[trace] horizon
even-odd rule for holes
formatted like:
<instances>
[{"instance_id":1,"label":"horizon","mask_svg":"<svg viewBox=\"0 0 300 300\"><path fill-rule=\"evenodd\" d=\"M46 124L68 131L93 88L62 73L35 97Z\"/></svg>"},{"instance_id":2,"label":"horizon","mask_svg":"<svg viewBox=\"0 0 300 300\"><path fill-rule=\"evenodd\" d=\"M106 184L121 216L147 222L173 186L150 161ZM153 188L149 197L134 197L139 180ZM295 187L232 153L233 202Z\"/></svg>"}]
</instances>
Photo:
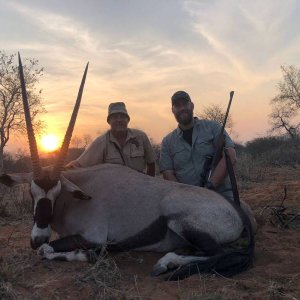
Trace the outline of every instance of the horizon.
<instances>
[{"instance_id":1,"label":"horizon","mask_svg":"<svg viewBox=\"0 0 300 300\"><path fill-rule=\"evenodd\" d=\"M195 105L195 115L213 103L226 108L231 90L235 91L231 112L234 125L232 139L242 143L266 135L269 129L268 116L271 112L270 100L277 95L277 84L282 78L280 65L300 65L299 48L300 44L299 25L300 2L294 1L267 1L237 2L232 0L208 1L126 1L42 1L32 0L25 2L0 0L1 49L10 55L19 51L23 59L34 58L39 60L39 66L45 68L38 87L43 89L42 99L48 113L39 117L47 123L47 132L63 137L71 114L85 65L89 60L90 64L81 105L73 137L89 134L94 138L109 128L106 122L107 108L110 102L125 101L131 120L129 127L142 129L156 143L160 143L163 137L178 125L171 112L171 95L178 90L184 90L189 93ZM5 151L14 152L19 148L24 149L25 137L10 139Z\"/></svg>"}]
</instances>

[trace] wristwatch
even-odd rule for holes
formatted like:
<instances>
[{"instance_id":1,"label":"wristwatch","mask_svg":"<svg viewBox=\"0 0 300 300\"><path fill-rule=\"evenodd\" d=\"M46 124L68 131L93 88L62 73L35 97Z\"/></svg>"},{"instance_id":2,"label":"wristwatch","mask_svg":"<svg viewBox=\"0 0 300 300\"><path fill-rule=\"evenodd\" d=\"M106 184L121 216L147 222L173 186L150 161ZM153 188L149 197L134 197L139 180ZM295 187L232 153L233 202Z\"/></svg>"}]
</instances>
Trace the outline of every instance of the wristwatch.
<instances>
[{"instance_id":1,"label":"wristwatch","mask_svg":"<svg viewBox=\"0 0 300 300\"><path fill-rule=\"evenodd\" d=\"M214 184L210 181L208 181L205 186L207 189L214 190L215 188Z\"/></svg>"}]
</instances>

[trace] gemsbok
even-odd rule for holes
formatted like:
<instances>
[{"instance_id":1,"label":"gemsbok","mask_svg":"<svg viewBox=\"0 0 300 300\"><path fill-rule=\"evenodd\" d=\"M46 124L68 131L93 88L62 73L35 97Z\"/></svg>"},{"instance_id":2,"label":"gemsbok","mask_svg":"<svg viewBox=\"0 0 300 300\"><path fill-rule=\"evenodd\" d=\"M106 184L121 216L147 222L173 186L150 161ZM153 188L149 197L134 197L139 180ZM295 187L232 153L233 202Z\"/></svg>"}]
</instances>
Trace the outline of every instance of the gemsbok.
<instances>
[{"instance_id":1,"label":"gemsbok","mask_svg":"<svg viewBox=\"0 0 300 300\"><path fill-rule=\"evenodd\" d=\"M33 213L34 219L31 237L31 245L43 258L65 260L89 260L91 249L99 249L104 246L108 249L167 252L153 267L152 275L156 276L166 273L169 280L181 279L198 272L214 272L226 276L230 276L247 269L252 265L254 256L254 231L256 227L255 219L248 205L241 201L241 207L227 200L215 192L204 188L182 184L151 177L120 165L104 164L91 167L63 171L64 160L67 153L79 108L88 68L87 64L82 80L77 99L67 131L56 163L53 168L41 168L38 151L30 116L21 59L19 54L19 68L24 108L33 172L24 174L1 174L0 181L9 186L20 183L30 183L30 189L33 202ZM244 246L230 247L230 243L238 240L242 235L247 241ZM60 239L49 242L52 229L59 234ZM188 247L189 255L177 254L173 251Z\"/></svg>"}]
</instances>

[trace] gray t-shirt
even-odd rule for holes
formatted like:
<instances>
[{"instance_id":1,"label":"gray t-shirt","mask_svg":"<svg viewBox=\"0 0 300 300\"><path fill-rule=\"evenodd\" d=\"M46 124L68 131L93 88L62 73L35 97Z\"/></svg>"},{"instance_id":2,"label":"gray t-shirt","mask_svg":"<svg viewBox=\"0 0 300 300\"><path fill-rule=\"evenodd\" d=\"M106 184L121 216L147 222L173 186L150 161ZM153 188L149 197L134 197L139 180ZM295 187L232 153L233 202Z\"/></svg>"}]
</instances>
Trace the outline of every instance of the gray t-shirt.
<instances>
[{"instance_id":1,"label":"gray t-shirt","mask_svg":"<svg viewBox=\"0 0 300 300\"><path fill-rule=\"evenodd\" d=\"M182 131L179 127L167 135L162 141L160 159L160 170L161 172L169 170L174 170L177 180L182 183L199 186L202 178L205 162L208 156L213 156L215 152L216 140L221 131L221 125L215 121L205 120L199 120L198 118L194 118L194 125L192 139L192 147L182 138ZM227 176L223 183L218 187L217 191L227 197L232 199L232 193L229 179ZM234 147L234 143L226 132L224 132L225 138L225 148Z\"/></svg>"}]
</instances>

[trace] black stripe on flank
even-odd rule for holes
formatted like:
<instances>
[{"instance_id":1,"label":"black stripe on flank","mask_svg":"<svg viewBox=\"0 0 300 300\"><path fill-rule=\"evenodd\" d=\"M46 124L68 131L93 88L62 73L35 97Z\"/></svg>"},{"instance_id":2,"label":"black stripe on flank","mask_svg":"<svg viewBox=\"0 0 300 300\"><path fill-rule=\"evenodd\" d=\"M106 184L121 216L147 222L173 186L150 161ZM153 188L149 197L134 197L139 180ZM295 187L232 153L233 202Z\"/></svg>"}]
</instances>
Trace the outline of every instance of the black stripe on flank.
<instances>
[{"instance_id":1,"label":"black stripe on flank","mask_svg":"<svg viewBox=\"0 0 300 300\"><path fill-rule=\"evenodd\" d=\"M203 251L208 255L215 255L220 253L223 252L222 246L215 241L208 233L202 232L190 226L185 225L182 234L185 239L190 242L193 247L198 250Z\"/></svg>"},{"instance_id":2,"label":"black stripe on flank","mask_svg":"<svg viewBox=\"0 0 300 300\"><path fill-rule=\"evenodd\" d=\"M146 246L151 245L157 243L163 239L166 235L167 231L167 222L165 217L161 216L147 227L140 232L136 235L129 238L115 245L108 246L109 251L110 250L119 250L126 251Z\"/></svg>"}]
</instances>

